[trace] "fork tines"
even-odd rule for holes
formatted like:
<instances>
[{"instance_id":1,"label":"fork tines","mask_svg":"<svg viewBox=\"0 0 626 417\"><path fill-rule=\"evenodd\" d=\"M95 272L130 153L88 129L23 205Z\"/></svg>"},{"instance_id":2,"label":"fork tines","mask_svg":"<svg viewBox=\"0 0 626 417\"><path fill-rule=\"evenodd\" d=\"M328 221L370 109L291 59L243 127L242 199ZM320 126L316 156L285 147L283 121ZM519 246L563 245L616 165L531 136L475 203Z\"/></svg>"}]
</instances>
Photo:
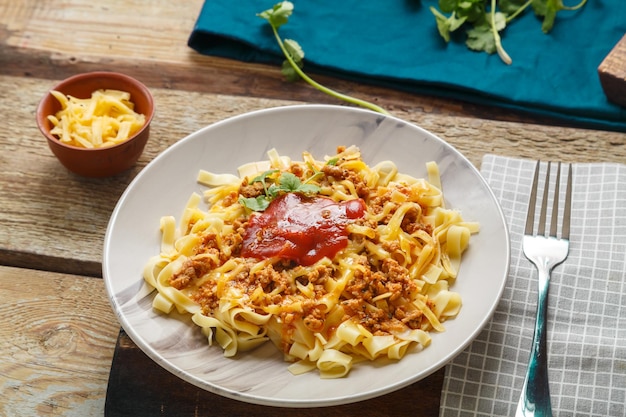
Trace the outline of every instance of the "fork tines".
<instances>
[{"instance_id":1,"label":"fork tines","mask_svg":"<svg viewBox=\"0 0 626 417\"><path fill-rule=\"evenodd\" d=\"M569 239L570 233L571 204L572 198L572 166L570 163L567 174L567 180L561 231L560 239ZM541 162L537 160L530 196L525 231L525 235L533 235L536 203ZM546 236L546 225L548 205L548 201L550 194L550 176L552 162L548 162L545 175L545 182L543 191L537 235ZM561 162L557 162L557 168L550 224L549 236L556 238L558 225L561 176Z\"/></svg>"}]
</instances>

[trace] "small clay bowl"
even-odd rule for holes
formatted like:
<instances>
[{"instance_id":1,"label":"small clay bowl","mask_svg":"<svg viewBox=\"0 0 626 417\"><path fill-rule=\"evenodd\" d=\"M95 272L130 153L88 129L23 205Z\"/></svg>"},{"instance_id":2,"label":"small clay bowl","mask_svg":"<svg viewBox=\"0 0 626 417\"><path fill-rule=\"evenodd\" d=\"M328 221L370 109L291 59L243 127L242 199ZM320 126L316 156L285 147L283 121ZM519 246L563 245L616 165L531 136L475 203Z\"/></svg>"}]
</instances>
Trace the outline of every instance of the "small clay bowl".
<instances>
[{"instance_id":1,"label":"small clay bowl","mask_svg":"<svg viewBox=\"0 0 626 417\"><path fill-rule=\"evenodd\" d=\"M46 138L51 151L68 170L85 177L107 177L120 173L130 168L136 163L143 151L149 137L150 124L154 113L154 102L151 94L147 87L137 80L124 74L112 72L91 72L76 75L66 79L51 89L78 98L90 98L93 92L100 89L115 89L130 93L130 99L134 104L134 110L145 116L145 125L129 139L114 146L90 149L73 146L63 143L54 135L50 133L54 125L47 119L47 115L54 115L61 110L61 105L55 97L49 92L45 95L39 104L36 113L36 119L38 127Z\"/></svg>"}]
</instances>

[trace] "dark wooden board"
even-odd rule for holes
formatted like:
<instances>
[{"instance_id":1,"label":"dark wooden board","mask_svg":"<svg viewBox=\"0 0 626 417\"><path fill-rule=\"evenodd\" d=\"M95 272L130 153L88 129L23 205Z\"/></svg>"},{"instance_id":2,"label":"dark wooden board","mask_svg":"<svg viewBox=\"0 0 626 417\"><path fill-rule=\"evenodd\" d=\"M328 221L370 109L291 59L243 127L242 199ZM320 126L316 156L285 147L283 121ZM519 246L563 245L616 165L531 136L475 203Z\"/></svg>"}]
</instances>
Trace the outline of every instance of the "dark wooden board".
<instances>
[{"instance_id":1,"label":"dark wooden board","mask_svg":"<svg viewBox=\"0 0 626 417\"><path fill-rule=\"evenodd\" d=\"M198 388L180 379L159 366L140 350L123 330L120 330L108 384L105 409L105 417L120 417L167 416L177 417L198 416L225 417L240 416L274 416L284 414L295 414L301 417L323 416L330 417L419 416L424 417L439 416L439 398L444 375L443 369L426 378L398 391L376 398L357 403L330 407L295 409L255 405L222 397Z\"/></svg>"}]
</instances>

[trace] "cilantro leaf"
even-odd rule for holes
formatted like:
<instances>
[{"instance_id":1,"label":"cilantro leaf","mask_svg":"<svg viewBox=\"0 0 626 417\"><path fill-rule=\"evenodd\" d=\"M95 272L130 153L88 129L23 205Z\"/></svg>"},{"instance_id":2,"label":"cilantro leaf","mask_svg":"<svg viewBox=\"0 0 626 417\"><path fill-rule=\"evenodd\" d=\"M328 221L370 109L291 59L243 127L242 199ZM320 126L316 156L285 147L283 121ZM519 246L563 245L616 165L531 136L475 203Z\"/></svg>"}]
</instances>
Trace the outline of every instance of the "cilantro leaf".
<instances>
[{"instance_id":1,"label":"cilantro leaf","mask_svg":"<svg viewBox=\"0 0 626 417\"><path fill-rule=\"evenodd\" d=\"M439 0L438 4L441 11L445 13L451 13L454 11L457 6L458 2L458 0Z\"/></svg>"},{"instance_id":2,"label":"cilantro leaf","mask_svg":"<svg viewBox=\"0 0 626 417\"><path fill-rule=\"evenodd\" d=\"M320 191L320 187L316 185L312 184L301 184L298 188L298 192L306 194L312 194L319 193Z\"/></svg>"},{"instance_id":3,"label":"cilantro leaf","mask_svg":"<svg viewBox=\"0 0 626 417\"><path fill-rule=\"evenodd\" d=\"M543 18L542 25L542 29L544 33L549 33L553 28L556 18L557 13L563 10L575 11L581 8L586 4L587 0L582 0L577 5L569 6L564 5L562 0L528 0L532 2L532 7L536 15Z\"/></svg>"},{"instance_id":4,"label":"cilantro leaf","mask_svg":"<svg viewBox=\"0 0 626 417\"><path fill-rule=\"evenodd\" d=\"M316 185L304 183L294 174L290 172L283 172L275 182L267 186L266 180L279 170L268 170L253 178L250 183L262 182L264 186L264 194L254 197L246 198L240 195L238 202L243 206L252 211L264 211L270 205L271 201L281 194L291 192L297 192L305 194L315 194L320 192L320 187ZM321 173L316 172L308 181Z\"/></svg>"},{"instance_id":5,"label":"cilantro leaf","mask_svg":"<svg viewBox=\"0 0 626 417\"><path fill-rule=\"evenodd\" d=\"M264 211L270 205L270 200L266 196L262 195L263 196L251 197L247 198L240 196L238 202L243 206L253 211Z\"/></svg>"},{"instance_id":6,"label":"cilantro leaf","mask_svg":"<svg viewBox=\"0 0 626 417\"><path fill-rule=\"evenodd\" d=\"M301 181L297 176L292 173L286 172L281 174L279 181L281 190L289 192L293 192L298 190L301 185Z\"/></svg>"},{"instance_id":7,"label":"cilantro leaf","mask_svg":"<svg viewBox=\"0 0 626 417\"><path fill-rule=\"evenodd\" d=\"M301 70L304 66L304 52L299 44L294 40L289 39L285 39L284 43L285 49L291 58L293 63ZM287 80L292 82L297 80L301 78L289 60L283 61L281 71Z\"/></svg>"},{"instance_id":8,"label":"cilantro leaf","mask_svg":"<svg viewBox=\"0 0 626 417\"><path fill-rule=\"evenodd\" d=\"M440 35L446 42L450 42L451 33L463 27L467 35L466 44L469 49L477 51L483 51L490 54L497 52L503 62L509 64L513 62L503 47L500 34L512 21L531 7L536 15L542 18L541 30L547 34L553 27L556 20L557 13L563 10L576 10L582 8L588 0L581 0L576 6L567 6L563 4L563 0L438 0L439 9L432 7L430 9L435 18L436 27Z\"/></svg>"},{"instance_id":9,"label":"cilantro leaf","mask_svg":"<svg viewBox=\"0 0 626 417\"><path fill-rule=\"evenodd\" d=\"M471 50L478 51L483 51L492 54L496 52L496 48L495 41L491 28L487 23L482 25L477 25L472 28L467 30L467 36L466 44Z\"/></svg>"},{"instance_id":10,"label":"cilantro leaf","mask_svg":"<svg viewBox=\"0 0 626 417\"><path fill-rule=\"evenodd\" d=\"M390 114L385 110L377 105L358 98L343 94L324 86L320 84L304 73L303 69L304 65L303 61L304 53L299 44L293 40L283 40L279 35L278 30L282 25L286 24L294 9L294 4L286 0L276 4L270 9L257 13L257 16L265 20L270 24L275 38L286 60L282 65L281 71L289 81L294 81L301 78L310 85L322 92L338 99L384 114Z\"/></svg>"},{"instance_id":11,"label":"cilantro leaf","mask_svg":"<svg viewBox=\"0 0 626 417\"><path fill-rule=\"evenodd\" d=\"M435 16L437 27L439 33L446 42L450 42L450 33L455 31L463 25L467 19L467 16L458 18L454 12L449 16L442 15L438 10L431 6L430 10Z\"/></svg>"},{"instance_id":12,"label":"cilantro leaf","mask_svg":"<svg viewBox=\"0 0 626 417\"><path fill-rule=\"evenodd\" d=\"M283 2L275 4L272 8L257 14L257 16L267 20L272 27L278 28L287 23L289 18L293 11L294 7L293 3L287 1L283 1Z\"/></svg>"},{"instance_id":13,"label":"cilantro leaf","mask_svg":"<svg viewBox=\"0 0 626 417\"><path fill-rule=\"evenodd\" d=\"M266 190L266 195L270 200L275 198L282 190L278 185L274 184L273 184L268 188Z\"/></svg>"},{"instance_id":14,"label":"cilantro leaf","mask_svg":"<svg viewBox=\"0 0 626 417\"><path fill-rule=\"evenodd\" d=\"M550 32L553 28L556 17L556 11L553 9L548 9L545 14L544 17L542 24L542 30L545 34L546 33Z\"/></svg>"},{"instance_id":15,"label":"cilantro leaf","mask_svg":"<svg viewBox=\"0 0 626 417\"><path fill-rule=\"evenodd\" d=\"M479 21L485 16L485 11L484 0L464 0L458 1L455 13L461 18L465 18L469 22L474 22Z\"/></svg>"},{"instance_id":16,"label":"cilantro leaf","mask_svg":"<svg viewBox=\"0 0 626 417\"><path fill-rule=\"evenodd\" d=\"M501 0L498 2L498 6L501 12L505 13L508 16L513 14L518 13L526 9L533 0Z\"/></svg>"},{"instance_id":17,"label":"cilantro leaf","mask_svg":"<svg viewBox=\"0 0 626 417\"><path fill-rule=\"evenodd\" d=\"M306 193L310 194L319 192L321 190L318 186L311 184L303 184L299 178L295 175L288 172L281 174L279 187L281 191L288 192L295 192Z\"/></svg>"},{"instance_id":18,"label":"cilantro leaf","mask_svg":"<svg viewBox=\"0 0 626 417\"><path fill-rule=\"evenodd\" d=\"M266 179L273 174L279 171L275 169L273 170L268 170L264 172L253 178L250 182L251 183L260 182L265 183Z\"/></svg>"},{"instance_id":19,"label":"cilantro leaf","mask_svg":"<svg viewBox=\"0 0 626 417\"><path fill-rule=\"evenodd\" d=\"M251 180L251 183L261 182L263 185L265 194L267 195L268 194L268 190L266 182L267 178L268 178L275 173L279 171L277 170L267 170Z\"/></svg>"}]
</instances>

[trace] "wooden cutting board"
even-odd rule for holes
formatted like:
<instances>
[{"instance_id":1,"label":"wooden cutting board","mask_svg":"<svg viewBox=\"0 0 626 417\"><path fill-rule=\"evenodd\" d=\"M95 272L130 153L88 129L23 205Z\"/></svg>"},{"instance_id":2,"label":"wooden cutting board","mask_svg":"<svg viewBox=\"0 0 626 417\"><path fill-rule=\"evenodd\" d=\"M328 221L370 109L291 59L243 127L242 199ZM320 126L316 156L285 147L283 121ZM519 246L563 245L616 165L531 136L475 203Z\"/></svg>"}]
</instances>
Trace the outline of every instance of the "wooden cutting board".
<instances>
[{"instance_id":1,"label":"wooden cutting board","mask_svg":"<svg viewBox=\"0 0 626 417\"><path fill-rule=\"evenodd\" d=\"M598 72L601 84L605 94L610 101L621 106L626 107L626 35L625 35L612 50L603 61L598 68Z\"/></svg>"},{"instance_id":2,"label":"wooden cutting board","mask_svg":"<svg viewBox=\"0 0 626 417\"><path fill-rule=\"evenodd\" d=\"M118 338L107 389L105 412L106 417L150 417L154 416L179 417L204 416L219 417L250 416L265 417L294 413L299 417L323 416L328 417L344 417L405 416L436 417L439 413L439 401L444 375L443 369L426 378L400 390L380 397L353 404L320 408L293 409L255 405L226 398L203 390L180 379L159 366L140 350L122 329Z\"/></svg>"}]
</instances>

